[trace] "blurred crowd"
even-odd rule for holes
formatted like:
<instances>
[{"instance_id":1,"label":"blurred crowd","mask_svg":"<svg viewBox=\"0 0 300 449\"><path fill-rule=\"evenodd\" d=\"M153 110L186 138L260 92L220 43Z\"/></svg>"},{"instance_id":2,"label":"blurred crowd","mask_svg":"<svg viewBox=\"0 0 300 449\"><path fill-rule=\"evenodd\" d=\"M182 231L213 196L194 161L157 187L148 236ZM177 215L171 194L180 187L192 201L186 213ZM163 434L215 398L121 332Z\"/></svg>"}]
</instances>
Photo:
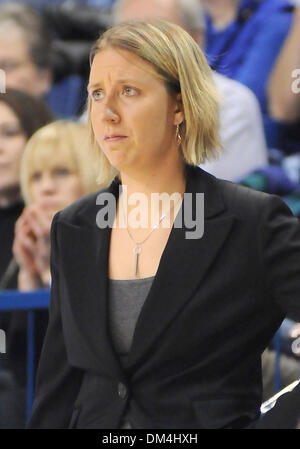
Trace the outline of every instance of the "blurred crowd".
<instances>
[{"instance_id":1,"label":"blurred crowd","mask_svg":"<svg viewBox=\"0 0 300 449\"><path fill-rule=\"evenodd\" d=\"M89 52L93 43L109 26L127 20L161 18L177 23L193 36L208 58L220 96L220 133L223 150L218 159L203 163L204 169L220 178L243 184L252 188L281 196L300 219L300 2L288 0L29 0L25 1L0 1L0 67L5 86L0 86L0 290L30 291L51 286L49 228L54 214L82 196L99 189L97 182L97 156L90 151L86 104L87 97L86 90L89 73ZM23 311L0 312L0 326L7 334L7 349L0 359L0 428L21 428L25 426L26 354L27 315ZM299 346L292 344L300 337L300 325L286 318L281 328L281 376L282 388L300 377ZM263 355L264 400L274 395L275 348L272 341ZM48 319L48 310L38 310L35 322L35 369L39 359Z\"/></svg>"}]
</instances>

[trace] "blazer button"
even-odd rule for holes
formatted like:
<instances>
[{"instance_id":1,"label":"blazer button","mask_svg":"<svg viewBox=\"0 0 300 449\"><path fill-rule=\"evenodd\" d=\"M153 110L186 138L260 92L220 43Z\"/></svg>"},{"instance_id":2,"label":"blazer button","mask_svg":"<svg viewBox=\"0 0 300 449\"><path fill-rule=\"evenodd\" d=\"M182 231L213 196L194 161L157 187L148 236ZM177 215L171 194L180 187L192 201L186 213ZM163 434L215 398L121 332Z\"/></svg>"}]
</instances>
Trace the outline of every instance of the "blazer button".
<instances>
[{"instance_id":1,"label":"blazer button","mask_svg":"<svg viewBox=\"0 0 300 449\"><path fill-rule=\"evenodd\" d=\"M119 382L118 385L118 394L121 399L126 399L128 394L127 387L121 382Z\"/></svg>"}]
</instances>

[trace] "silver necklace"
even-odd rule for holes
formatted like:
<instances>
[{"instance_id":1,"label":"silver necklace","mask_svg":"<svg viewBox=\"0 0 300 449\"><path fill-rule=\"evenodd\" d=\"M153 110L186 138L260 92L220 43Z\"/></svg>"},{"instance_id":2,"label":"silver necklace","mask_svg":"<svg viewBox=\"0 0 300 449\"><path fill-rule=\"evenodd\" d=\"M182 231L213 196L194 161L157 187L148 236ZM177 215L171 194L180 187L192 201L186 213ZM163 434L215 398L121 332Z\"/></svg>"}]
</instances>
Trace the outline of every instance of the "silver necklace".
<instances>
[{"instance_id":1,"label":"silver necklace","mask_svg":"<svg viewBox=\"0 0 300 449\"><path fill-rule=\"evenodd\" d=\"M175 208L179 202L179 200L178 200L175 205L172 206L167 213L162 214L157 224L153 226L149 234L141 241L136 241L133 237L128 228L128 223L125 216L124 206L123 208L124 220L125 220L127 232L130 238L133 242L135 246L134 245L133 251L135 260L134 261L134 275L135 279L137 277L138 267L139 255L141 254L142 250L142 246L146 241L150 237L154 230L158 229L159 226L163 219L167 217L171 211L173 207Z\"/></svg>"}]
</instances>

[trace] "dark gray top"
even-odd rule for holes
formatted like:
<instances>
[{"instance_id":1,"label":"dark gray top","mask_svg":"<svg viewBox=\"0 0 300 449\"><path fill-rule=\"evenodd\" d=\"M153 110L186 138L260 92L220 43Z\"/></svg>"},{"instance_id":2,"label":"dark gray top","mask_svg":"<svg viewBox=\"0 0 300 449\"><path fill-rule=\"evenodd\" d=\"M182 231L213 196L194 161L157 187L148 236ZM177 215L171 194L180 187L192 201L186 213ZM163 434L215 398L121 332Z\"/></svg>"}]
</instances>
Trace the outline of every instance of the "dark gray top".
<instances>
[{"instance_id":1,"label":"dark gray top","mask_svg":"<svg viewBox=\"0 0 300 449\"><path fill-rule=\"evenodd\" d=\"M115 280L109 279L108 300L108 305L109 327L113 345L122 366L125 370L129 352L132 344L136 324L143 305L151 287L154 277L128 280ZM131 428L130 421L130 415L126 414L122 428Z\"/></svg>"}]
</instances>

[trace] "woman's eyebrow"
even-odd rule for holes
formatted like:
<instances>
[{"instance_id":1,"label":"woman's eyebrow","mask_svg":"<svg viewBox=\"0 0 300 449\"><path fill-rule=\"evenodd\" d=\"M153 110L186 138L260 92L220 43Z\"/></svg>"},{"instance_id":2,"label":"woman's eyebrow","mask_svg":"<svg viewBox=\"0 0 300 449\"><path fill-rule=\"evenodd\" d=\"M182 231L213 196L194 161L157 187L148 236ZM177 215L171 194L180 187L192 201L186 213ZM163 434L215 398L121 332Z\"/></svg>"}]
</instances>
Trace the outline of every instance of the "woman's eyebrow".
<instances>
[{"instance_id":1,"label":"woman's eyebrow","mask_svg":"<svg viewBox=\"0 0 300 449\"><path fill-rule=\"evenodd\" d=\"M95 88L100 87L101 84L99 83L95 83L93 84L88 84L87 88L87 92L88 91Z\"/></svg>"},{"instance_id":2,"label":"woman's eyebrow","mask_svg":"<svg viewBox=\"0 0 300 449\"><path fill-rule=\"evenodd\" d=\"M119 84L129 83L140 84L143 82L141 81L137 81L136 79L124 78L121 78L116 80L116 82ZM87 89L88 91L95 88L103 86L101 82L95 82L97 83L87 85Z\"/></svg>"}]
</instances>

